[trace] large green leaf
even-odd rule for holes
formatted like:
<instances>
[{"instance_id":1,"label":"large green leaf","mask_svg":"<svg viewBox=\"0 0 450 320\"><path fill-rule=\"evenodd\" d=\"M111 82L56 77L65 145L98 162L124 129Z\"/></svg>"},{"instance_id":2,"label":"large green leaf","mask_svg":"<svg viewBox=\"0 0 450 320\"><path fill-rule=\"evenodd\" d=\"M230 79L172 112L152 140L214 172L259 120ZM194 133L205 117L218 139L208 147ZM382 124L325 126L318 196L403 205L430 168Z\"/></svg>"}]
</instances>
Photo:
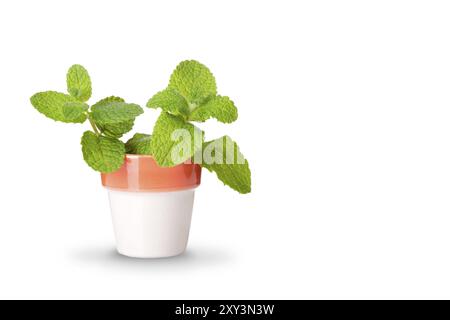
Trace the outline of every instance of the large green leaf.
<instances>
[{"instance_id":1,"label":"large green leaf","mask_svg":"<svg viewBox=\"0 0 450 320\"><path fill-rule=\"evenodd\" d=\"M87 164L95 170L105 173L115 172L121 167L124 161L125 153L125 145L119 140L114 138L99 136L90 131L86 131L83 135L81 140L83 157Z\"/></svg>"},{"instance_id":2,"label":"large green leaf","mask_svg":"<svg viewBox=\"0 0 450 320\"><path fill-rule=\"evenodd\" d=\"M111 137L119 138L132 129L134 125L134 120L129 120L121 122L112 124L96 123L101 132L105 135ZM113 102L125 102L125 100L119 97L111 96L99 101L93 105L93 109L103 108L109 105Z\"/></svg>"},{"instance_id":3,"label":"large green leaf","mask_svg":"<svg viewBox=\"0 0 450 320\"><path fill-rule=\"evenodd\" d=\"M91 113L93 120L94 118L95 123L101 126L106 125L116 124L128 121L133 121L138 116L143 113L142 109L139 105L135 104L130 104L123 102L113 101L106 104L97 104L91 107Z\"/></svg>"},{"instance_id":4,"label":"large green leaf","mask_svg":"<svg viewBox=\"0 0 450 320\"><path fill-rule=\"evenodd\" d=\"M201 148L203 140L203 132L190 123L185 122L182 118L163 112L162 112L157 121L154 127L151 142L151 151L157 162L160 166L167 167L173 166L182 163L193 156L195 152Z\"/></svg>"},{"instance_id":5,"label":"large green leaf","mask_svg":"<svg viewBox=\"0 0 450 320\"><path fill-rule=\"evenodd\" d=\"M85 121L86 117L82 115L81 109L77 103L79 102L75 98L71 96L66 94L53 91L47 91L43 92L37 93L30 98L31 104L40 112L49 118L58 121L69 123L81 123ZM74 113L79 113L78 116L74 116Z\"/></svg>"},{"instance_id":6,"label":"large green leaf","mask_svg":"<svg viewBox=\"0 0 450 320\"><path fill-rule=\"evenodd\" d=\"M171 75L169 83L169 87L175 90L185 98L188 102L190 104L195 106L200 104L208 97L216 95L217 91L215 78L208 68L204 65L194 60L188 60L180 63Z\"/></svg>"},{"instance_id":7,"label":"large green leaf","mask_svg":"<svg viewBox=\"0 0 450 320\"><path fill-rule=\"evenodd\" d=\"M251 192L251 174L248 162L240 151L237 143L227 136L225 136L215 140L207 142L204 145L203 158L201 162L202 166L212 172L215 172L218 178L226 185L243 194Z\"/></svg>"}]
</instances>

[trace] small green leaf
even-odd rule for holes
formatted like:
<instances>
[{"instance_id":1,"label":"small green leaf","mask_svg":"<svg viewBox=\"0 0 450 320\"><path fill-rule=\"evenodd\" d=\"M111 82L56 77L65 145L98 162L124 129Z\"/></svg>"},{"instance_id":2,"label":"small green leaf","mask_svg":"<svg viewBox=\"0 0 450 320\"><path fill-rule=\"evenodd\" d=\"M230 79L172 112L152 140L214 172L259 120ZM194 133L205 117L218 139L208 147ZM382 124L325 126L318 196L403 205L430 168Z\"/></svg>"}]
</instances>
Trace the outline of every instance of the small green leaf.
<instances>
[{"instance_id":1,"label":"small green leaf","mask_svg":"<svg viewBox=\"0 0 450 320\"><path fill-rule=\"evenodd\" d=\"M125 153L125 146L120 140L112 138L97 135L90 131L86 131L83 135L81 140L83 156L84 159L89 166L95 170L105 173L115 172L121 167L124 161Z\"/></svg>"},{"instance_id":2,"label":"small green leaf","mask_svg":"<svg viewBox=\"0 0 450 320\"><path fill-rule=\"evenodd\" d=\"M185 117L187 117L189 113L189 107L187 102L177 91L173 89L168 88L155 94L147 103L147 107L152 108L160 108L165 111L174 115L179 115Z\"/></svg>"},{"instance_id":3,"label":"small green leaf","mask_svg":"<svg viewBox=\"0 0 450 320\"><path fill-rule=\"evenodd\" d=\"M127 141L125 145L126 151L127 155L128 154L151 155L151 135L146 134L136 133L132 138Z\"/></svg>"},{"instance_id":4,"label":"small green leaf","mask_svg":"<svg viewBox=\"0 0 450 320\"><path fill-rule=\"evenodd\" d=\"M37 93L30 98L31 103L39 112L43 114L47 117L57 121L68 123L79 123L84 121L86 119L80 118L66 117L64 110L66 108L68 108L64 106L69 103L75 103L78 101L76 99L66 94L53 91L48 91L44 92Z\"/></svg>"},{"instance_id":5,"label":"small green leaf","mask_svg":"<svg viewBox=\"0 0 450 320\"><path fill-rule=\"evenodd\" d=\"M203 132L192 124L185 122L182 118L162 112L157 121L154 127L151 142L151 148L152 154L155 158L158 164L163 167L170 167L184 162L192 157L197 150L201 149L203 141Z\"/></svg>"},{"instance_id":6,"label":"small green leaf","mask_svg":"<svg viewBox=\"0 0 450 320\"><path fill-rule=\"evenodd\" d=\"M118 138L122 137L126 133L130 131L134 125L134 119L125 121L113 124L102 124L96 123L98 127L103 134L107 136ZM111 96L99 101L93 105L93 109L102 108L109 105L113 102L125 102L125 100L119 97Z\"/></svg>"},{"instance_id":7,"label":"small green leaf","mask_svg":"<svg viewBox=\"0 0 450 320\"><path fill-rule=\"evenodd\" d=\"M188 60L180 63L173 72L170 78L169 87L175 90L185 98L189 104L198 105L202 103L207 97L216 95L217 91L215 79L213 75L207 67L200 63L194 60Z\"/></svg>"},{"instance_id":8,"label":"small green leaf","mask_svg":"<svg viewBox=\"0 0 450 320\"><path fill-rule=\"evenodd\" d=\"M221 122L226 123L230 123L235 121L238 116L238 112L232 100L225 96L219 96L219 95L209 99L205 103L193 110L189 117L189 120L203 122L210 118L214 118Z\"/></svg>"},{"instance_id":9,"label":"small green leaf","mask_svg":"<svg viewBox=\"0 0 450 320\"><path fill-rule=\"evenodd\" d=\"M227 135L218 139L204 143L203 154L201 165L210 171L215 172L217 176L222 182L238 192L243 194L251 192L251 174L248 162L240 151L238 145L232 140Z\"/></svg>"},{"instance_id":10,"label":"small green leaf","mask_svg":"<svg viewBox=\"0 0 450 320\"><path fill-rule=\"evenodd\" d=\"M65 119L71 122L76 122L83 123L87 118L87 111L89 108L88 104L81 102L77 101L75 102L68 102L64 104L62 109Z\"/></svg>"},{"instance_id":11,"label":"small green leaf","mask_svg":"<svg viewBox=\"0 0 450 320\"><path fill-rule=\"evenodd\" d=\"M94 105L91 109L93 118L95 122L101 126L106 125L115 124L127 121L133 120L138 116L143 113L142 109L139 105L135 104L128 104L124 102L118 102L114 101L109 103L101 104Z\"/></svg>"},{"instance_id":12,"label":"small green leaf","mask_svg":"<svg viewBox=\"0 0 450 320\"><path fill-rule=\"evenodd\" d=\"M87 101L91 97L92 91L91 80L89 75L87 71L83 66L79 65L74 65L68 70L67 77L67 89L70 95L83 102Z\"/></svg>"}]
</instances>

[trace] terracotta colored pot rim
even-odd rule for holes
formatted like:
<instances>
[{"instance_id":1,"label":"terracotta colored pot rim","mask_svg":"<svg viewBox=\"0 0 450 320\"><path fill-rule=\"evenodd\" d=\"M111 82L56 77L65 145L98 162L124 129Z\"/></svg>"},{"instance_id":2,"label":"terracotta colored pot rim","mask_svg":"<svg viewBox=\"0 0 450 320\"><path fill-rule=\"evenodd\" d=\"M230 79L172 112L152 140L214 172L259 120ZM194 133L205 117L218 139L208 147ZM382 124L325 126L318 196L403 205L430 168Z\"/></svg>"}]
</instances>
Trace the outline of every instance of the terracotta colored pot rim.
<instances>
[{"instance_id":1,"label":"terracotta colored pot rim","mask_svg":"<svg viewBox=\"0 0 450 320\"><path fill-rule=\"evenodd\" d=\"M153 158L153 156L151 155L147 155L131 154L126 154L126 157L129 158Z\"/></svg>"},{"instance_id":2,"label":"terracotta colored pot rim","mask_svg":"<svg viewBox=\"0 0 450 320\"><path fill-rule=\"evenodd\" d=\"M120 169L113 173L101 173L102 185L107 188L123 191L134 192L160 192L175 191L196 188L201 183L201 166L188 162L172 167L160 167L156 162L152 156L146 155L132 155L126 154L124 163Z\"/></svg>"}]
</instances>

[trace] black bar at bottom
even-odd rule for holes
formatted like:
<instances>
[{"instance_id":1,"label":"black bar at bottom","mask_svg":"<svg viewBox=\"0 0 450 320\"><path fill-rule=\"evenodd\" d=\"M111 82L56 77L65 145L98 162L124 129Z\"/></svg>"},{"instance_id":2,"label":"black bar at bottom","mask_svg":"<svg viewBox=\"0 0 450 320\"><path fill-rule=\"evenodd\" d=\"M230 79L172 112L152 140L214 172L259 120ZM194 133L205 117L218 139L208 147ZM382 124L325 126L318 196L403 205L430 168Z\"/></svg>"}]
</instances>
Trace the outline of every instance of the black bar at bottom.
<instances>
[{"instance_id":1,"label":"black bar at bottom","mask_svg":"<svg viewBox=\"0 0 450 320\"><path fill-rule=\"evenodd\" d=\"M115 317L123 317L127 319L137 317L147 319L240 319L305 319L345 317L347 319L360 319L373 318L380 319L396 317L403 318L408 315L432 319L435 314L437 319L447 312L441 306L448 301L440 301L431 308L420 301L385 301L381 300L375 301L364 300L356 301L347 300L343 301L295 300L167 300L135 301L75 301L84 303L87 307L72 305L74 301L58 301L66 304L62 309L47 305L50 301L32 301L33 307L21 307L16 304L24 301L2 301L2 310L4 314L10 306L16 317L27 315L53 317L60 319L63 314L68 314L72 317L81 318L98 316L103 318L106 314L113 313Z\"/></svg>"}]
</instances>

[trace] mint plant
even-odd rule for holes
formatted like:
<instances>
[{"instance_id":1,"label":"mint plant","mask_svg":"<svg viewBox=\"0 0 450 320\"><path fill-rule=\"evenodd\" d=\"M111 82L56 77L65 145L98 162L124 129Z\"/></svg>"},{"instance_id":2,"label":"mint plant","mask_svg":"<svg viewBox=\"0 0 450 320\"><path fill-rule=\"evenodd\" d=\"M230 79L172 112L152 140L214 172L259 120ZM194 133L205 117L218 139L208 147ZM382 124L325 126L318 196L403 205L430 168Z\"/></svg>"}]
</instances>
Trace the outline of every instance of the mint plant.
<instances>
[{"instance_id":1,"label":"mint plant","mask_svg":"<svg viewBox=\"0 0 450 320\"><path fill-rule=\"evenodd\" d=\"M251 175L248 162L241 153L237 144L227 136L210 141L204 142L204 133L191 122L204 122L209 119L213 118L223 123L231 123L238 119L238 110L231 99L217 94L216 80L208 68L197 61L191 60L181 62L171 75L167 88L155 94L147 103L148 108L160 108L162 111L154 127L149 146L150 152L160 166L167 167L173 166L190 159L200 164L211 172L215 172L217 176L224 184L241 193L249 193L251 189ZM174 130L183 130L188 132L191 140L187 149L176 157L173 156L173 149L177 143L173 136ZM215 161L205 161L205 151L211 151L209 155Z\"/></svg>"},{"instance_id":2,"label":"mint plant","mask_svg":"<svg viewBox=\"0 0 450 320\"><path fill-rule=\"evenodd\" d=\"M81 142L83 157L87 164L95 170L106 173L117 171L123 164L125 157L125 144L118 139L132 129L136 117L144 112L139 105L127 103L121 98L112 96L101 100L90 107L86 102L90 99L92 92L91 79L86 69L80 65L73 65L67 72L67 94L54 91L39 92L32 96L30 100L32 105L40 112L49 118L58 121L68 123L83 123L88 120L93 131L86 131L82 136Z\"/></svg>"},{"instance_id":3,"label":"mint plant","mask_svg":"<svg viewBox=\"0 0 450 320\"><path fill-rule=\"evenodd\" d=\"M205 133L191 122L204 122L213 118L223 123L231 123L238 119L237 108L229 97L218 95L215 78L208 68L195 60L182 61L172 73L167 88L155 94L147 103L147 107L162 110L154 126L152 135L137 133L124 144L119 138L133 129L135 119L144 112L139 105L125 102L122 98L112 96L103 99L90 106L86 103L92 96L91 78L85 68L79 65L72 65L67 74L67 94L54 91L49 91L37 93L31 97L31 103L37 110L49 118L66 123L80 123L89 122L93 130L84 131L81 140L83 157L87 164L95 170L105 173L115 172L124 164L125 154L151 155L161 167L171 167L189 161L199 164L211 172L215 172L217 176L224 184L241 193L249 193L251 189L251 175L248 162L240 151L238 145L227 135L214 140L205 141Z\"/></svg>"}]
</instances>

